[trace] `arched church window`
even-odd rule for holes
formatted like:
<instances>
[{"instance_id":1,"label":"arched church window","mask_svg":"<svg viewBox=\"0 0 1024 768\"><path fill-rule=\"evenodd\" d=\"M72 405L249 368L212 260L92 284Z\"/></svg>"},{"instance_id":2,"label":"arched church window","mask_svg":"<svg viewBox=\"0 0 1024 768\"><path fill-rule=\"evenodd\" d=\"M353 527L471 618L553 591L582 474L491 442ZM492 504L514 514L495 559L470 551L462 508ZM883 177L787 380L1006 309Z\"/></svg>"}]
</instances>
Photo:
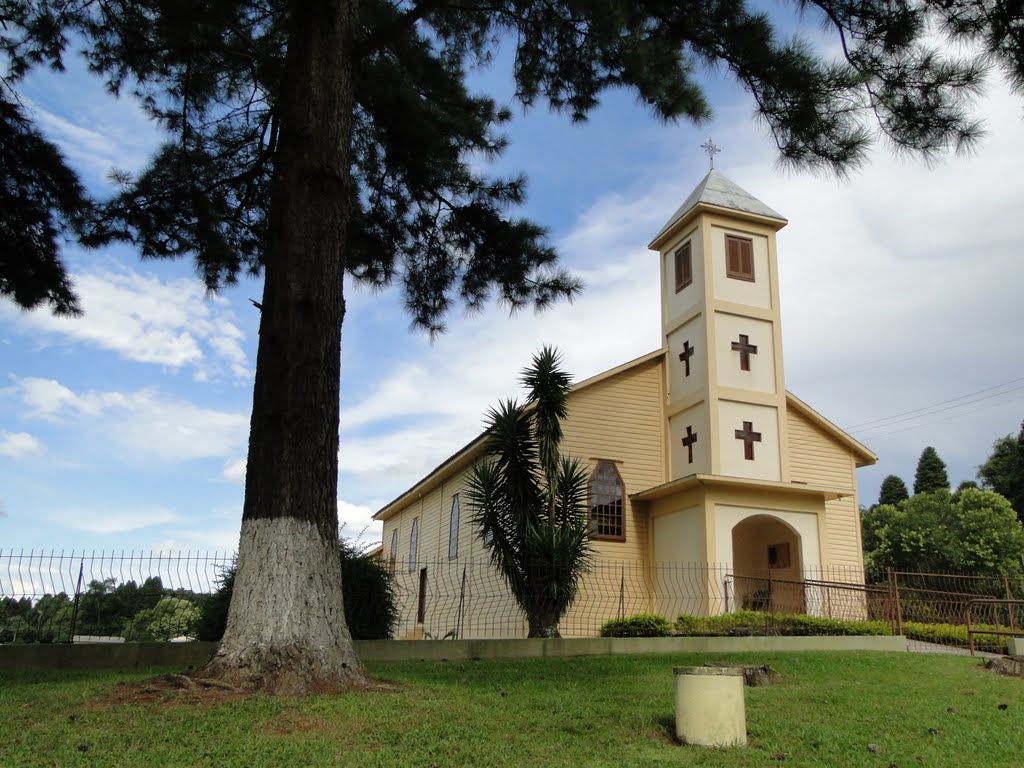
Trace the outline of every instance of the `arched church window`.
<instances>
[{"instance_id":1,"label":"arched church window","mask_svg":"<svg viewBox=\"0 0 1024 768\"><path fill-rule=\"evenodd\" d=\"M589 506L594 535L598 538L625 541L624 513L625 505L625 495L623 482L617 468L613 462L603 460L598 462L590 480L589 493Z\"/></svg>"}]
</instances>

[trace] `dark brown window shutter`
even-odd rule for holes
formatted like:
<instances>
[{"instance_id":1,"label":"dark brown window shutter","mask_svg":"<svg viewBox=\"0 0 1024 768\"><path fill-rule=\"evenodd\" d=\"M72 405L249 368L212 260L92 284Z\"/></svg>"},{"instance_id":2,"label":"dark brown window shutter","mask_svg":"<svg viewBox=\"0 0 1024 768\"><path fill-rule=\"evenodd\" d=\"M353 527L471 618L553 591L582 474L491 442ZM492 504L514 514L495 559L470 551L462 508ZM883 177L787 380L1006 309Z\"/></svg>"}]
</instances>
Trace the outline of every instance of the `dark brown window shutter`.
<instances>
[{"instance_id":1,"label":"dark brown window shutter","mask_svg":"<svg viewBox=\"0 0 1024 768\"><path fill-rule=\"evenodd\" d=\"M754 281L754 270L752 248L752 240L726 234L727 277L750 281Z\"/></svg>"},{"instance_id":2,"label":"dark brown window shutter","mask_svg":"<svg viewBox=\"0 0 1024 768\"><path fill-rule=\"evenodd\" d=\"M692 283L692 265L691 244L688 242L675 251L675 288L677 293Z\"/></svg>"}]
</instances>

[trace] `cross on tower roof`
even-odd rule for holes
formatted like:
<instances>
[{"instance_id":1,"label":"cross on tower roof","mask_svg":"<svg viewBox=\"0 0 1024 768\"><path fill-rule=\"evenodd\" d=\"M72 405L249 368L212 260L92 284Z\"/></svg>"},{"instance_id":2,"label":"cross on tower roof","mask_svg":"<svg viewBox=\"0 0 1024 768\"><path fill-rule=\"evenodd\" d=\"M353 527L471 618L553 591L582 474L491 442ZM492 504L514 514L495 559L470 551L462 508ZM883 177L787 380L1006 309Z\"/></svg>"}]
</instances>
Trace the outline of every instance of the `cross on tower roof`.
<instances>
[{"instance_id":1,"label":"cross on tower roof","mask_svg":"<svg viewBox=\"0 0 1024 768\"><path fill-rule=\"evenodd\" d=\"M709 157L709 170L714 170L714 155L721 152L721 148L715 145L711 137L710 136L705 144L700 145L701 147Z\"/></svg>"}]
</instances>

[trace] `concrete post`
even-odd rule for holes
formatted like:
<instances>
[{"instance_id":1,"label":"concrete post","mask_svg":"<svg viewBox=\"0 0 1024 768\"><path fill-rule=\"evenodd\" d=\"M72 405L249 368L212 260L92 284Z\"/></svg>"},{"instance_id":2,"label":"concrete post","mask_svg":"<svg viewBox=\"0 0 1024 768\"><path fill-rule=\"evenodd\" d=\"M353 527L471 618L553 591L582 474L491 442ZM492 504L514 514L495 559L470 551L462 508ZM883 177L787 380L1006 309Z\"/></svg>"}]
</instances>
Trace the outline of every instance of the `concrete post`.
<instances>
[{"instance_id":1,"label":"concrete post","mask_svg":"<svg viewBox=\"0 0 1024 768\"><path fill-rule=\"evenodd\" d=\"M683 743L707 746L746 746L744 679L742 669L729 667L678 667L674 669L675 675L675 715L676 735Z\"/></svg>"}]
</instances>

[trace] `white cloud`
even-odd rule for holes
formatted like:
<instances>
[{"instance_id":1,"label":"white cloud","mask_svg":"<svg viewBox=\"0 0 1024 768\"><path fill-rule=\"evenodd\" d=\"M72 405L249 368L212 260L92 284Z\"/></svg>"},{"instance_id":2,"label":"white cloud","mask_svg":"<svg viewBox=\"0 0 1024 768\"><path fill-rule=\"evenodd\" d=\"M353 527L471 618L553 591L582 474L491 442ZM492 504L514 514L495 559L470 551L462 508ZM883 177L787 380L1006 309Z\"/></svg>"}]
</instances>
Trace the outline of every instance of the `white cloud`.
<instances>
[{"instance_id":1,"label":"white cloud","mask_svg":"<svg viewBox=\"0 0 1024 768\"><path fill-rule=\"evenodd\" d=\"M76 393L54 380L28 377L23 378L11 377L27 409L26 416L88 429L92 440L102 436L115 443L128 458L144 460L156 459L174 461L214 457L221 458L235 453L245 441L249 420L247 414L203 408L187 401L166 396L154 389L123 393L92 390Z\"/></svg>"},{"instance_id":2,"label":"white cloud","mask_svg":"<svg viewBox=\"0 0 1024 768\"><path fill-rule=\"evenodd\" d=\"M139 507L128 510L119 510L112 508L97 509L71 508L61 509L46 515L51 520L58 523L63 527L99 534L119 534L178 522L182 518L176 513L163 507Z\"/></svg>"},{"instance_id":3,"label":"white cloud","mask_svg":"<svg viewBox=\"0 0 1024 768\"><path fill-rule=\"evenodd\" d=\"M37 438L27 433L14 433L0 430L0 455L12 458L23 458L27 456L41 454L44 449L42 442Z\"/></svg>"},{"instance_id":4,"label":"white cloud","mask_svg":"<svg viewBox=\"0 0 1024 768\"><path fill-rule=\"evenodd\" d=\"M222 477L227 480L234 483L244 483L246 474L247 461L245 457L241 458L230 460L224 465L222 472Z\"/></svg>"},{"instance_id":5,"label":"white cloud","mask_svg":"<svg viewBox=\"0 0 1024 768\"><path fill-rule=\"evenodd\" d=\"M359 545L379 543L381 535L382 525L372 520L372 516L375 510L367 505L359 505L350 503L338 498L339 534L345 538L355 540Z\"/></svg>"},{"instance_id":6,"label":"white cloud","mask_svg":"<svg viewBox=\"0 0 1024 768\"><path fill-rule=\"evenodd\" d=\"M233 314L224 298L207 295L200 281L188 278L163 279L126 268L101 269L75 274L73 278L85 313L81 318L56 317L44 307L30 312L18 311L8 303L0 304L0 312L25 331L37 334L43 340L55 338L117 353L122 358L136 362L154 364L176 370L186 367L194 369L198 378L207 379L229 372L234 378L243 379L250 375L243 331L236 325Z\"/></svg>"}]
</instances>

